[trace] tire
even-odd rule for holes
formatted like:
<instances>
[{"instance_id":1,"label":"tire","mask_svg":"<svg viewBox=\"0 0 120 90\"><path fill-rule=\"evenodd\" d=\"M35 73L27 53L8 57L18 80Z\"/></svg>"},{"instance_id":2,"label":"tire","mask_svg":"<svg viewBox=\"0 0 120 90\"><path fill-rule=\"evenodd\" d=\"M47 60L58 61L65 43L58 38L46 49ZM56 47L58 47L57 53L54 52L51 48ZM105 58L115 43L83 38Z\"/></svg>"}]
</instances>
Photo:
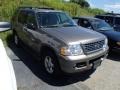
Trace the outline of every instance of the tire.
<instances>
[{"instance_id":1,"label":"tire","mask_svg":"<svg viewBox=\"0 0 120 90\"><path fill-rule=\"evenodd\" d=\"M18 48L20 45L20 40L17 34L15 33L17 32L13 32L13 37L14 43Z\"/></svg>"},{"instance_id":2,"label":"tire","mask_svg":"<svg viewBox=\"0 0 120 90\"><path fill-rule=\"evenodd\" d=\"M42 59L44 69L49 75L54 76L60 76L61 74L61 70L59 64L57 60L57 58L54 53L50 51L46 51L46 53L45 51L42 57L43 61Z\"/></svg>"}]
</instances>

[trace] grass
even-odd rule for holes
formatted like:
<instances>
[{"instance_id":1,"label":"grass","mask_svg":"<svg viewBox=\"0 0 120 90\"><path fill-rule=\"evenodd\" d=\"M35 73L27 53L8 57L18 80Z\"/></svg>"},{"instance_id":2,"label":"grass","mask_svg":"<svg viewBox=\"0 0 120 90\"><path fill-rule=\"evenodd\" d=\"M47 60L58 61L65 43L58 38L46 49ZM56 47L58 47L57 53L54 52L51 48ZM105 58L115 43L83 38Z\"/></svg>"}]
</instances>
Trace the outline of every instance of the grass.
<instances>
[{"instance_id":1,"label":"grass","mask_svg":"<svg viewBox=\"0 0 120 90\"><path fill-rule=\"evenodd\" d=\"M9 31L1 32L0 35L0 40L1 38L5 46L7 46L8 40L7 42L8 36L11 36L12 35L12 31L10 29Z\"/></svg>"}]
</instances>

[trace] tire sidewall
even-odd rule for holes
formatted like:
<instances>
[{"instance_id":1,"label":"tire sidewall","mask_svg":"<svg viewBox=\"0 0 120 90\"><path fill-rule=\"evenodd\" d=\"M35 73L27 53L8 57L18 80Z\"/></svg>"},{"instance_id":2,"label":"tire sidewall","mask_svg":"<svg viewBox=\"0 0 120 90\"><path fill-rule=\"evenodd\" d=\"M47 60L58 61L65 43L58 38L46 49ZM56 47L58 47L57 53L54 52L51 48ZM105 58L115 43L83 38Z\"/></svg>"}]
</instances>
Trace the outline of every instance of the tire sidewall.
<instances>
[{"instance_id":1,"label":"tire sidewall","mask_svg":"<svg viewBox=\"0 0 120 90\"><path fill-rule=\"evenodd\" d=\"M43 56L43 61L42 59L43 63L44 69L49 75L56 76L60 75L60 70L58 60L54 53L50 52L52 51L48 51L44 53ZM46 69L45 64L45 60L46 56L52 57L51 58L51 60L54 66L54 68L53 73L49 73Z\"/></svg>"}]
</instances>

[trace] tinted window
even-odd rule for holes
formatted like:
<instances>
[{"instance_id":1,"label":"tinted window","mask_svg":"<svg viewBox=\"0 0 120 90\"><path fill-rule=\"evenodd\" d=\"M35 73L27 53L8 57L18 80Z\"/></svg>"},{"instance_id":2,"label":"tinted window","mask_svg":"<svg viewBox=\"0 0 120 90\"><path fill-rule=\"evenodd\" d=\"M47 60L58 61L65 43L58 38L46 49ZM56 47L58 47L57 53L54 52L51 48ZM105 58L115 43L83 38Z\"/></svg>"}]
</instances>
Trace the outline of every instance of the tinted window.
<instances>
[{"instance_id":1,"label":"tinted window","mask_svg":"<svg viewBox=\"0 0 120 90\"><path fill-rule=\"evenodd\" d=\"M14 21L19 17L15 17L19 15L18 14L19 10L17 9L14 13L11 19Z\"/></svg>"},{"instance_id":2,"label":"tinted window","mask_svg":"<svg viewBox=\"0 0 120 90\"><path fill-rule=\"evenodd\" d=\"M24 24L26 23L27 13L26 11L20 11L19 15L18 16L18 22Z\"/></svg>"},{"instance_id":3,"label":"tinted window","mask_svg":"<svg viewBox=\"0 0 120 90\"><path fill-rule=\"evenodd\" d=\"M113 29L109 24L102 20L92 20L91 23L95 31L96 30L113 30Z\"/></svg>"},{"instance_id":4,"label":"tinted window","mask_svg":"<svg viewBox=\"0 0 120 90\"><path fill-rule=\"evenodd\" d=\"M96 18L103 19L104 19L104 16L96 16Z\"/></svg>"},{"instance_id":5,"label":"tinted window","mask_svg":"<svg viewBox=\"0 0 120 90\"><path fill-rule=\"evenodd\" d=\"M83 19L79 19L78 24L79 25L86 28L92 28L91 25L88 20Z\"/></svg>"},{"instance_id":6,"label":"tinted window","mask_svg":"<svg viewBox=\"0 0 120 90\"><path fill-rule=\"evenodd\" d=\"M115 20L115 25L120 25L120 18L118 17L116 17Z\"/></svg>"},{"instance_id":7,"label":"tinted window","mask_svg":"<svg viewBox=\"0 0 120 90\"><path fill-rule=\"evenodd\" d=\"M106 16L105 19L105 21L111 25L112 27L113 23L114 17Z\"/></svg>"},{"instance_id":8,"label":"tinted window","mask_svg":"<svg viewBox=\"0 0 120 90\"><path fill-rule=\"evenodd\" d=\"M31 23L35 25L36 25L36 21L35 14L36 13L30 12L29 11L27 19L27 23Z\"/></svg>"},{"instance_id":9,"label":"tinted window","mask_svg":"<svg viewBox=\"0 0 120 90\"><path fill-rule=\"evenodd\" d=\"M43 27L54 26L72 26L76 25L74 21L71 19L73 18L71 18L64 13L62 12L44 12L42 13L40 12L37 14L39 25Z\"/></svg>"},{"instance_id":10,"label":"tinted window","mask_svg":"<svg viewBox=\"0 0 120 90\"><path fill-rule=\"evenodd\" d=\"M34 29L37 28L37 24L35 16L35 13L33 12L28 12L27 23L27 25L31 25L35 28ZM33 29L33 28L28 27L30 28L28 29Z\"/></svg>"}]
</instances>

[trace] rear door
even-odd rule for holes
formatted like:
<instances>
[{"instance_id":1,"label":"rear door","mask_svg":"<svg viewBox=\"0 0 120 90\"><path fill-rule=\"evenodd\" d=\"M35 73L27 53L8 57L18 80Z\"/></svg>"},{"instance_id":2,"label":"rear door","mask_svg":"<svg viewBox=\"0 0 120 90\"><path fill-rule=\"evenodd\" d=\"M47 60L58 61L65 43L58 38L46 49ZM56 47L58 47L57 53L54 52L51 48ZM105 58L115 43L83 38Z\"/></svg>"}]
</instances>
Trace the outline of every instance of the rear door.
<instances>
[{"instance_id":1,"label":"rear door","mask_svg":"<svg viewBox=\"0 0 120 90\"><path fill-rule=\"evenodd\" d=\"M23 10L22 9L19 13L16 24L15 29L17 33L19 38L26 44L28 43L27 41L27 37L26 39L27 35L26 31L24 27L26 24L26 20L28 13L27 15L27 11Z\"/></svg>"}]
</instances>

